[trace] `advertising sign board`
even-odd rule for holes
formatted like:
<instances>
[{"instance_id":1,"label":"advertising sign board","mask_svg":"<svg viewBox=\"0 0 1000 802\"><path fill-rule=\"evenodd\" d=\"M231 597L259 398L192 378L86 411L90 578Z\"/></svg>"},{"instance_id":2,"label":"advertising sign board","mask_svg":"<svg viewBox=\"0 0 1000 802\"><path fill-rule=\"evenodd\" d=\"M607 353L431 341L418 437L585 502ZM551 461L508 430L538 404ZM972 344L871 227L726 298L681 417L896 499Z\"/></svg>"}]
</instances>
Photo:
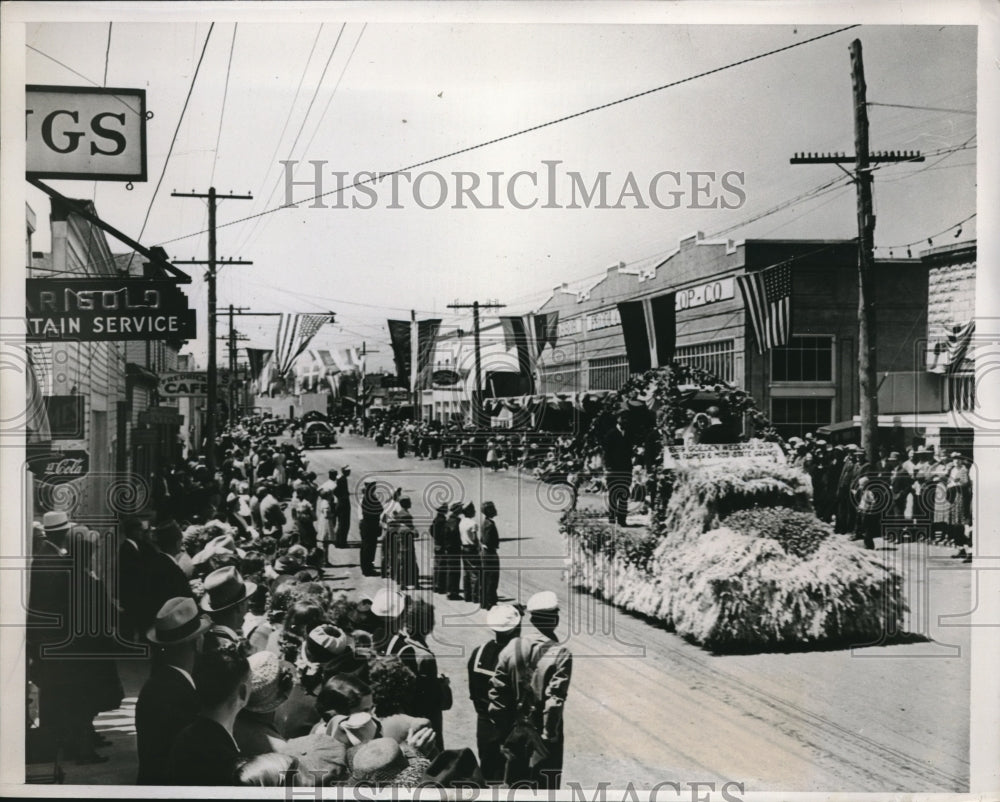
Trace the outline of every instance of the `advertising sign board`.
<instances>
[{"instance_id":1,"label":"advertising sign board","mask_svg":"<svg viewBox=\"0 0 1000 802\"><path fill-rule=\"evenodd\" d=\"M146 101L144 89L131 89L28 85L26 89L26 174L32 178L80 179L114 181L146 181Z\"/></svg>"},{"instance_id":2,"label":"advertising sign board","mask_svg":"<svg viewBox=\"0 0 1000 802\"><path fill-rule=\"evenodd\" d=\"M175 282L124 278L118 279L29 279L25 281L28 342L63 341L190 340L196 337L195 311L188 309L187 298Z\"/></svg>"}]
</instances>

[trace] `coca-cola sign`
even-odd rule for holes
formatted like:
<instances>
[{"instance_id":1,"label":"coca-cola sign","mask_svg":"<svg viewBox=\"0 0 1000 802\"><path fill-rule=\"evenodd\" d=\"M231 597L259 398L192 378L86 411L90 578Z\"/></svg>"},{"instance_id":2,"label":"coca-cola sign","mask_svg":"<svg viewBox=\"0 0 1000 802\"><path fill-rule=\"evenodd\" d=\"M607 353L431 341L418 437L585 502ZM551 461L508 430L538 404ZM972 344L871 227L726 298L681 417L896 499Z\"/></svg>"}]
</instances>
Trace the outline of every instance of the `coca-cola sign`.
<instances>
[{"instance_id":1,"label":"coca-cola sign","mask_svg":"<svg viewBox=\"0 0 1000 802\"><path fill-rule=\"evenodd\" d=\"M34 456L29 459L29 467L39 481L51 484L57 484L71 481L86 476L89 471L89 453L84 450L66 450L64 451L50 452Z\"/></svg>"}]
</instances>

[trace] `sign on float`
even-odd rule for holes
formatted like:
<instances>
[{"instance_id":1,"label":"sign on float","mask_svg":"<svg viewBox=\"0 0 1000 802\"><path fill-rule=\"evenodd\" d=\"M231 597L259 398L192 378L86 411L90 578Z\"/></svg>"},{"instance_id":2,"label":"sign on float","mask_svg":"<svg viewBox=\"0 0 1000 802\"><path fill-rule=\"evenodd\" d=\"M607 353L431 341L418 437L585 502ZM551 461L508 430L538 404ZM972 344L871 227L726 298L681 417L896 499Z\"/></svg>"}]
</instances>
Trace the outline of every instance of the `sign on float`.
<instances>
[{"instance_id":1,"label":"sign on float","mask_svg":"<svg viewBox=\"0 0 1000 802\"><path fill-rule=\"evenodd\" d=\"M117 181L146 181L146 99L144 90L30 85L26 89L26 174L30 178L83 179Z\"/></svg>"}]
</instances>

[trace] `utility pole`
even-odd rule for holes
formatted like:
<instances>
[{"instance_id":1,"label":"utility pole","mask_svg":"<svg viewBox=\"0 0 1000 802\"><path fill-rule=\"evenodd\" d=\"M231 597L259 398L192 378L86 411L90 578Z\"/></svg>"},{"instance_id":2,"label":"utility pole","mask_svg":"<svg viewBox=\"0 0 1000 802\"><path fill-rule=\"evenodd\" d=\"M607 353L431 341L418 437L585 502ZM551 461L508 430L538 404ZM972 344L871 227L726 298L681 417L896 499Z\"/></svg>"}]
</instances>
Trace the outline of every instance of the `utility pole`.
<instances>
[{"instance_id":1,"label":"utility pole","mask_svg":"<svg viewBox=\"0 0 1000 802\"><path fill-rule=\"evenodd\" d=\"M361 354L362 358L358 397L359 402L360 416L363 422L365 417L366 409L365 387L366 369L366 356L370 353L374 354L381 353L377 350L368 352L365 340L363 340Z\"/></svg>"},{"instance_id":2,"label":"utility pole","mask_svg":"<svg viewBox=\"0 0 1000 802\"><path fill-rule=\"evenodd\" d=\"M237 339L234 324L234 314L238 311L243 312L248 308L240 307L236 307L232 304L229 304L228 316L229 330L228 342L229 356L229 369L230 375L229 390L228 394L230 415L232 417L235 409L236 375L237 352L236 343ZM249 339L243 336L243 340Z\"/></svg>"},{"instance_id":3,"label":"utility pole","mask_svg":"<svg viewBox=\"0 0 1000 802\"><path fill-rule=\"evenodd\" d=\"M214 187L210 187L208 193L172 193L173 197L208 199L208 215L209 253L207 262L199 261L188 261L183 264L207 264L208 268L206 276L208 287L208 368L207 373L208 395L206 403L206 460L209 471L214 476L216 464L215 442L216 432L217 397L216 311L216 275L217 265L216 210L219 197ZM234 195L230 192L222 198L238 200L253 200L251 195ZM228 260L225 264L248 265L253 262Z\"/></svg>"},{"instance_id":4,"label":"utility pole","mask_svg":"<svg viewBox=\"0 0 1000 802\"><path fill-rule=\"evenodd\" d=\"M448 305L448 308L457 309L472 309L473 313L474 333L474 397L472 406L473 418L473 424L478 427L483 426L482 403L482 377L480 331L480 310L490 310L503 308L507 305L492 301L480 303L477 299L470 304L456 302Z\"/></svg>"},{"instance_id":5,"label":"utility pole","mask_svg":"<svg viewBox=\"0 0 1000 802\"><path fill-rule=\"evenodd\" d=\"M861 42L856 39L850 44L854 111L855 155L851 157L841 153L825 154L797 154L790 160L792 164L832 164L855 163L854 174L849 173L857 191L858 251L858 373L860 393L861 442L870 466L876 466L879 460L877 379L876 316L873 278L875 216L873 210L873 189L872 162L922 162L925 158L918 152L870 152L866 91Z\"/></svg>"}]
</instances>

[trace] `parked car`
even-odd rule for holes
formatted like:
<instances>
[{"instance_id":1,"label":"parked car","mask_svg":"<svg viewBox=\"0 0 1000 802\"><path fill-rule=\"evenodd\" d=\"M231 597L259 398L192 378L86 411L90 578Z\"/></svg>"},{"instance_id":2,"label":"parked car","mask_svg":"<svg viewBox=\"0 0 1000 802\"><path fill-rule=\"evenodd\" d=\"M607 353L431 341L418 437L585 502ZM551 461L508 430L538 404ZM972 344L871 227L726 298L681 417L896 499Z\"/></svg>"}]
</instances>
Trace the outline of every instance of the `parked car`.
<instances>
[{"instance_id":1,"label":"parked car","mask_svg":"<svg viewBox=\"0 0 1000 802\"><path fill-rule=\"evenodd\" d=\"M302 435L302 440L303 448L318 447L328 447L336 444L337 440L336 432L331 428L329 424L323 421L313 421L305 424Z\"/></svg>"}]
</instances>

